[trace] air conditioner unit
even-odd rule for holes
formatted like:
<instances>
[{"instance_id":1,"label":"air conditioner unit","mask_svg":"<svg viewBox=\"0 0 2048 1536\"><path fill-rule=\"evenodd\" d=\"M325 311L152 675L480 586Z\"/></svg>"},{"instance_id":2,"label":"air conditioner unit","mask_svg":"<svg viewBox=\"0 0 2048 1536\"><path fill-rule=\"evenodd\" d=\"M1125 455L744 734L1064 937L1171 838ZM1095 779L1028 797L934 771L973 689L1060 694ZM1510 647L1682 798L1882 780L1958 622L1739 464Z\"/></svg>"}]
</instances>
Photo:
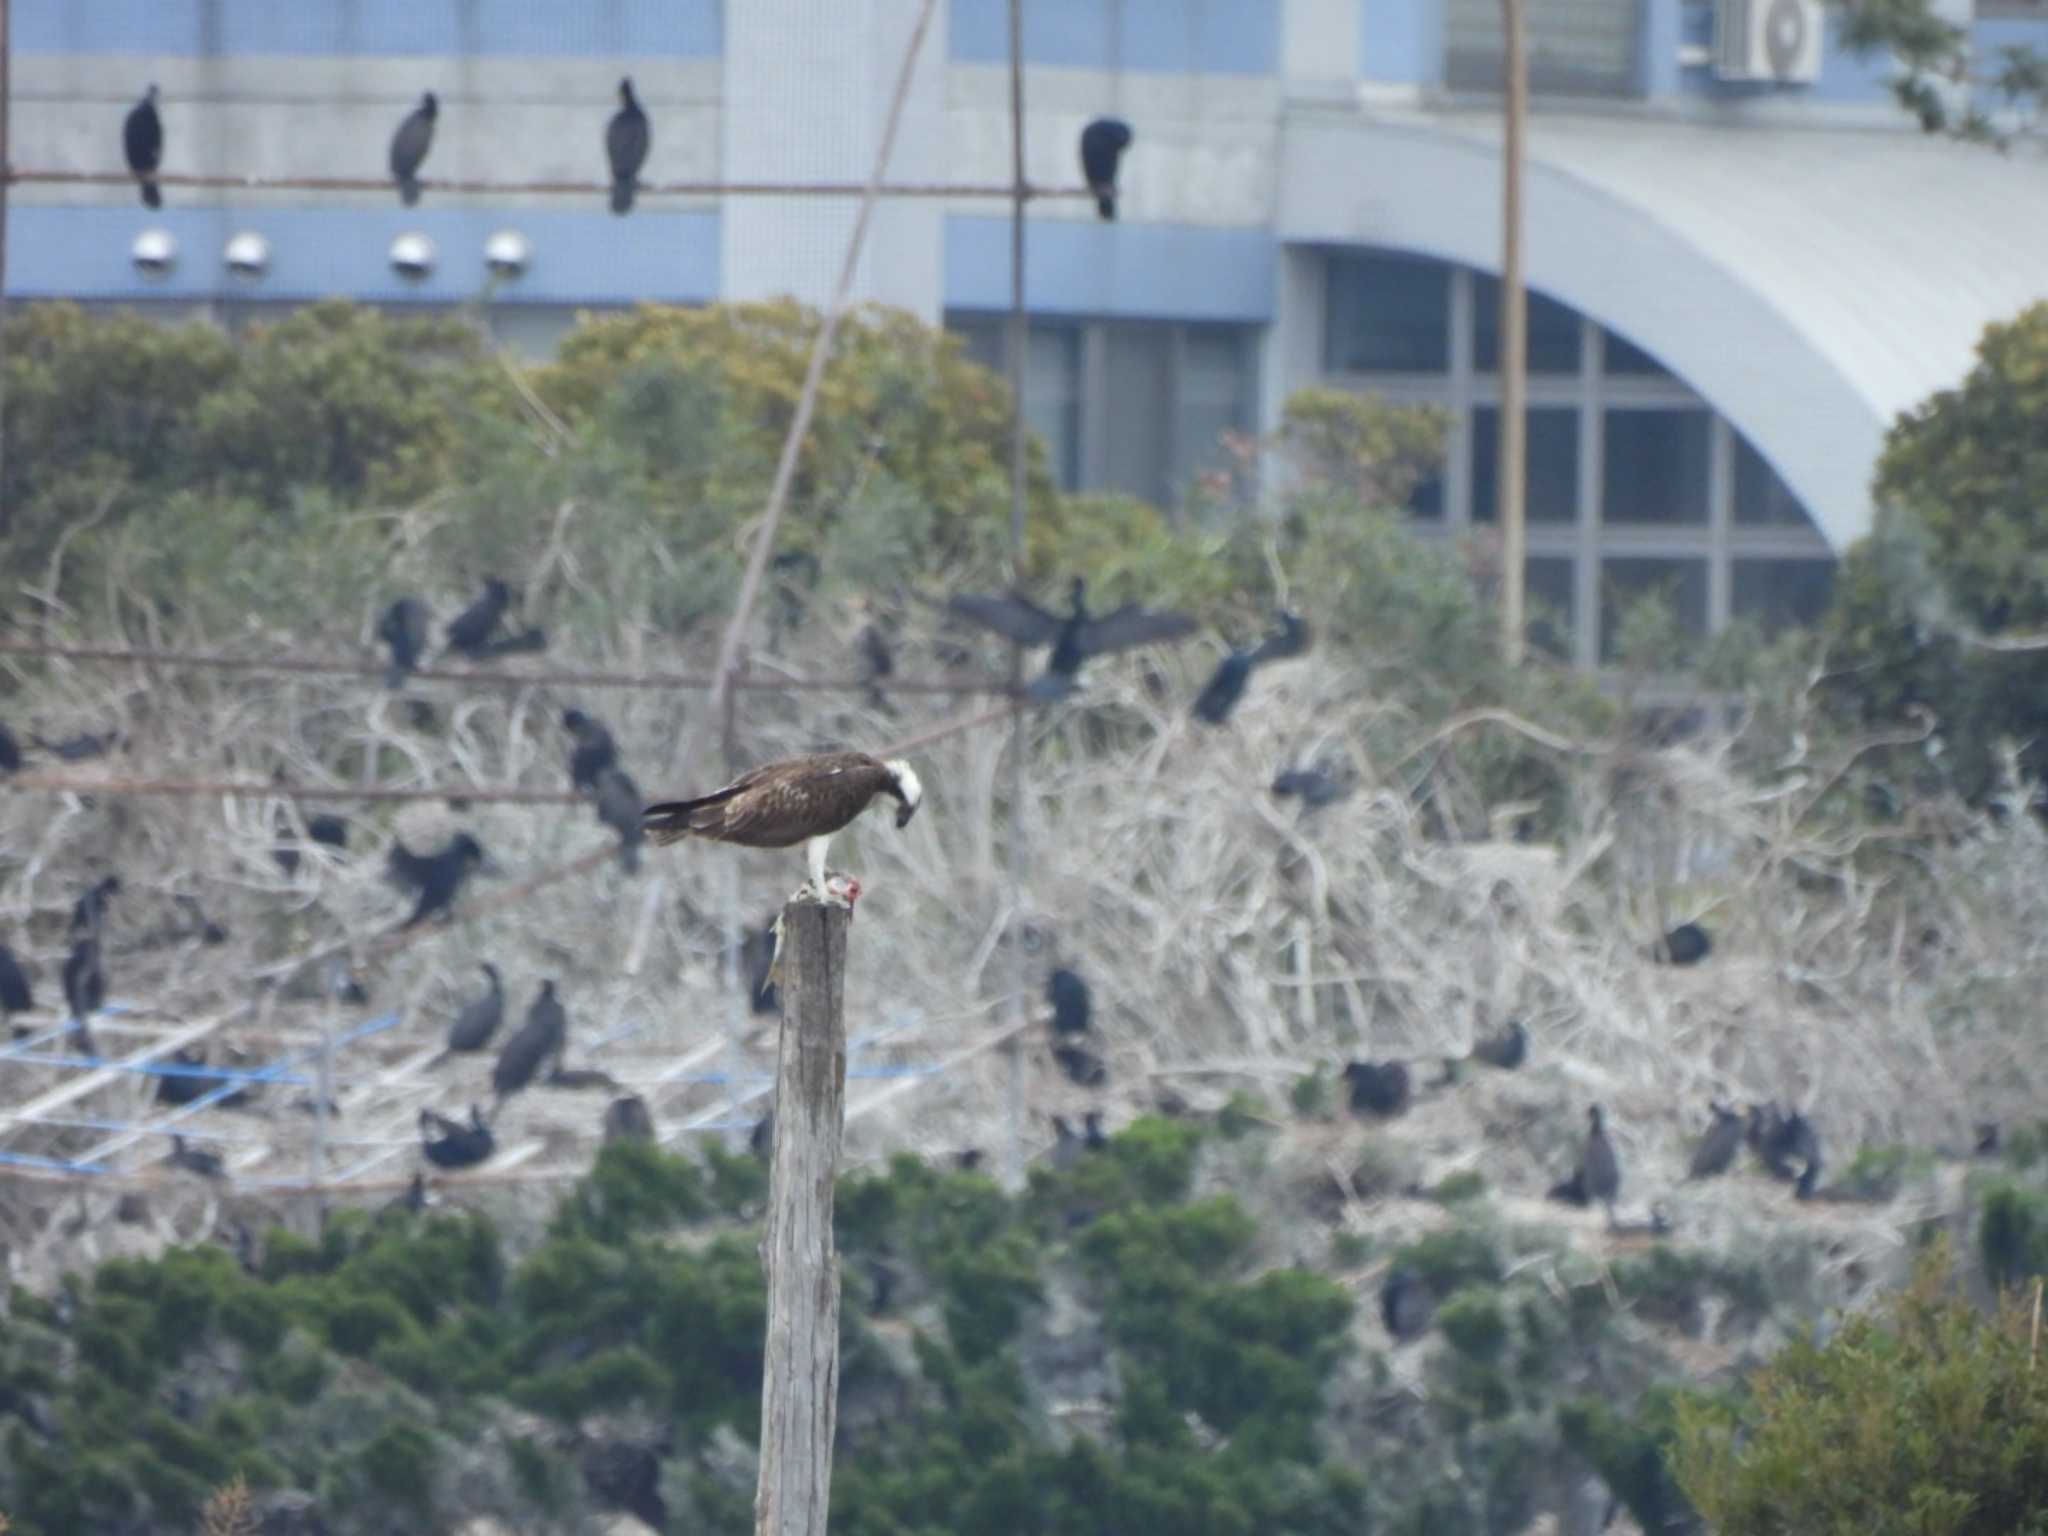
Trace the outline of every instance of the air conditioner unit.
<instances>
[{"instance_id":1,"label":"air conditioner unit","mask_svg":"<svg viewBox=\"0 0 2048 1536\"><path fill-rule=\"evenodd\" d=\"M1820 73L1824 18L1822 0L1716 0L1714 18L1714 67L1716 76L1724 80L1811 84Z\"/></svg>"}]
</instances>

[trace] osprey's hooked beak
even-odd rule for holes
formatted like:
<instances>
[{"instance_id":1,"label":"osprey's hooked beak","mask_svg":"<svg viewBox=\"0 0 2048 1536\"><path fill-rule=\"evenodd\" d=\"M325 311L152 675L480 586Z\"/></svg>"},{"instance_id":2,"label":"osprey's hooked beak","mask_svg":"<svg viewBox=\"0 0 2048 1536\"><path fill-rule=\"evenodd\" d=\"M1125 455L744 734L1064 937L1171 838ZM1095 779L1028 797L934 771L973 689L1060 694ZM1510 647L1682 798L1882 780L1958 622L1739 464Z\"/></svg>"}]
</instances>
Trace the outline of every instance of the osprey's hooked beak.
<instances>
[{"instance_id":1,"label":"osprey's hooked beak","mask_svg":"<svg viewBox=\"0 0 2048 1536\"><path fill-rule=\"evenodd\" d=\"M915 814L917 807L915 803L900 803L895 818L895 825L898 830L905 828Z\"/></svg>"}]
</instances>

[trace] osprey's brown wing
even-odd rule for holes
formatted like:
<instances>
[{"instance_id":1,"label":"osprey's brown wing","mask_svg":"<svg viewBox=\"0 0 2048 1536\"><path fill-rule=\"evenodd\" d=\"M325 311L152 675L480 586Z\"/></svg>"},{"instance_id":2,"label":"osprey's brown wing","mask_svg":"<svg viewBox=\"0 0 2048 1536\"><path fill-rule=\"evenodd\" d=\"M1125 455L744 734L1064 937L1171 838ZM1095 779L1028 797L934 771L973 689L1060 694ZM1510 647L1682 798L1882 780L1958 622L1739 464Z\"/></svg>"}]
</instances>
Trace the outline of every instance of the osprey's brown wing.
<instances>
[{"instance_id":1,"label":"osprey's brown wing","mask_svg":"<svg viewBox=\"0 0 2048 1536\"><path fill-rule=\"evenodd\" d=\"M786 847L840 830L856 817L888 780L888 770L879 760L862 753L848 752L808 756L762 765L708 797L648 806L642 816L650 837L658 843L670 843L690 834L755 847Z\"/></svg>"}]
</instances>

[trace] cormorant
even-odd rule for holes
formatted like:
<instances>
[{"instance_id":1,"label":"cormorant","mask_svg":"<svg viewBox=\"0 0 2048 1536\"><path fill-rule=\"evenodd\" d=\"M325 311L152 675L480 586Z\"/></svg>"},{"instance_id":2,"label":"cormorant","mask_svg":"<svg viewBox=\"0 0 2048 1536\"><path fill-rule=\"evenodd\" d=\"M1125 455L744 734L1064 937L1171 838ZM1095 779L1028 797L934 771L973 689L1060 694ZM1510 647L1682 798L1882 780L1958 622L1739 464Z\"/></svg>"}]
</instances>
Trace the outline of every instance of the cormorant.
<instances>
[{"instance_id":1,"label":"cormorant","mask_svg":"<svg viewBox=\"0 0 2048 1536\"><path fill-rule=\"evenodd\" d=\"M607 1107L603 1119L603 1138L606 1142L617 1140L642 1140L651 1142L654 1138L654 1126L645 1101L636 1095L627 1095L616 1099Z\"/></svg>"},{"instance_id":2,"label":"cormorant","mask_svg":"<svg viewBox=\"0 0 2048 1536\"><path fill-rule=\"evenodd\" d=\"M751 1154L765 1163L770 1161L772 1157L774 1130L774 1115L772 1109L763 1114L756 1122L749 1135L749 1146Z\"/></svg>"},{"instance_id":3,"label":"cormorant","mask_svg":"<svg viewBox=\"0 0 2048 1536\"><path fill-rule=\"evenodd\" d=\"M1699 924L1689 922L1679 926L1661 938L1653 947L1651 957L1655 962L1681 966L1696 964L1712 950L1711 937Z\"/></svg>"},{"instance_id":4,"label":"cormorant","mask_svg":"<svg viewBox=\"0 0 2048 1536\"><path fill-rule=\"evenodd\" d=\"M1546 1191L1546 1199L1583 1208L1590 1203L1583 1166L1577 1166L1568 1178L1553 1185Z\"/></svg>"},{"instance_id":5,"label":"cormorant","mask_svg":"<svg viewBox=\"0 0 2048 1536\"><path fill-rule=\"evenodd\" d=\"M398 186L401 202L409 207L417 203L421 194L417 173L428 154L432 143L438 111L438 103L434 92L424 92L419 104L402 120L391 142L389 156L391 173Z\"/></svg>"},{"instance_id":6,"label":"cormorant","mask_svg":"<svg viewBox=\"0 0 2048 1536\"><path fill-rule=\"evenodd\" d=\"M638 872L640 847L645 835L642 817L643 800L636 784L621 768L611 767L598 774L595 803L598 820L618 833L621 863L629 875Z\"/></svg>"},{"instance_id":7,"label":"cormorant","mask_svg":"<svg viewBox=\"0 0 2048 1536\"><path fill-rule=\"evenodd\" d=\"M34 1009L32 989L26 971L10 948L0 944L0 1018Z\"/></svg>"},{"instance_id":8,"label":"cormorant","mask_svg":"<svg viewBox=\"0 0 2048 1536\"><path fill-rule=\"evenodd\" d=\"M613 736L602 723L576 709L564 711L562 723L574 740L570 761L572 787L579 791L595 792L599 775L607 769L617 766L617 749Z\"/></svg>"},{"instance_id":9,"label":"cormorant","mask_svg":"<svg viewBox=\"0 0 2048 1536\"><path fill-rule=\"evenodd\" d=\"M453 1052L472 1052L484 1049L499 1028L503 1015L503 993L500 975L494 965L484 962L479 965L487 984L483 995L466 1002L458 1012L448 1031L446 1048Z\"/></svg>"},{"instance_id":10,"label":"cormorant","mask_svg":"<svg viewBox=\"0 0 2048 1536\"><path fill-rule=\"evenodd\" d=\"M1314 768L1286 770L1273 780L1269 791L1277 798L1299 797L1309 809L1318 809L1348 797L1355 787L1355 779L1349 774L1340 775Z\"/></svg>"},{"instance_id":11,"label":"cormorant","mask_svg":"<svg viewBox=\"0 0 2048 1536\"><path fill-rule=\"evenodd\" d=\"M1128 124L1117 118L1103 117L1092 120L1084 128L1080 137L1080 159L1087 186L1095 193L1100 217L1106 221L1116 218L1117 177L1120 159L1133 140L1133 133Z\"/></svg>"},{"instance_id":12,"label":"cormorant","mask_svg":"<svg viewBox=\"0 0 2048 1536\"><path fill-rule=\"evenodd\" d=\"M206 1051L200 1047L186 1047L175 1051L171 1058L171 1065L192 1070L158 1074L155 1095L156 1102L168 1105L189 1104L224 1087L229 1079L219 1074L203 1070L209 1066ZM235 1090L213 1101L216 1106L231 1109L244 1107L250 1102L247 1086L238 1086Z\"/></svg>"},{"instance_id":13,"label":"cormorant","mask_svg":"<svg viewBox=\"0 0 2048 1536\"><path fill-rule=\"evenodd\" d=\"M1505 1029L1496 1035L1476 1042L1469 1053L1471 1059L1505 1070L1514 1070L1525 1062L1527 1051L1527 1032L1519 1020L1510 1020Z\"/></svg>"},{"instance_id":14,"label":"cormorant","mask_svg":"<svg viewBox=\"0 0 2048 1536\"><path fill-rule=\"evenodd\" d=\"M945 605L949 612L989 629L1026 648L1051 647L1046 669L1028 686L1028 696L1041 701L1057 700L1075 689L1082 664L1090 658L1149 643L1183 638L1196 630L1195 621L1180 613L1147 611L1132 602L1098 618L1090 615L1085 604L1085 579L1077 576L1071 582L1069 615L1057 617L1016 593L998 595L956 594Z\"/></svg>"},{"instance_id":15,"label":"cormorant","mask_svg":"<svg viewBox=\"0 0 2048 1536\"><path fill-rule=\"evenodd\" d=\"M472 1104L470 1122L467 1126L425 1108L420 1111L419 1126L422 1139L422 1153L428 1161L439 1167L454 1169L475 1166L488 1158L495 1149L494 1136L476 1106Z\"/></svg>"},{"instance_id":16,"label":"cormorant","mask_svg":"<svg viewBox=\"0 0 2048 1536\"><path fill-rule=\"evenodd\" d=\"M416 854L394 839L387 863L387 879L399 888L418 891L418 900L413 912L401 926L408 930L436 913L446 913L452 920L452 905L469 872L483 863L486 856L480 844L469 833L459 832L442 849L431 855Z\"/></svg>"},{"instance_id":17,"label":"cormorant","mask_svg":"<svg viewBox=\"0 0 2048 1536\"><path fill-rule=\"evenodd\" d=\"M618 90L621 105L608 123L605 140L612 181L611 211L621 216L633 208L639 173L648 155L651 134L649 120L637 100L630 78L622 78Z\"/></svg>"},{"instance_id":18,"label":"cormorant","mask_svg":"<svg viewBox=\"0 0 2048 1536\"><path fill-rule=\"evenodd\" d=\"M1593 1104L1588 1111L1589 1126L1582 1165L1586 1196L1605 1205L1611 1223L1613 1219L1613 1207L1620 1188L1621 1172L1615 1151L1605 1131L1601 1107Z\"/></svg>"},{"instance_id":19,"label":"cormorant","mask_svg":"<svg viewBox=\"0 0 2048 1536\"><path fill-rule=\"evenodd\" d=\"M0 723L0 774L14 773L20 769L23 761L21 748L17 739L7 728L4 723Z\"/></svg>"},{"instance_id":20,"label":"cormorant","mask_svg":"<svg viewBox=\"0 0 2048 1536\"><path fill-rule=\"evenodd\" d=\"M214 1152L188 1147L183 1136L175 1133L171 1136L172 1150L163 1160L166 1165L188 1171L209 1179L218 1179L224 1177L224 1165L220 1156Z\"/></svg>"},{"instance_id":21,"label":"cormorant","mask_svg":"<svg viewBox=\"0 0 2048 1536\"><path fill-rule=\"evenodd\" d=\"M1998 1156L2001 1150L2001 1128L1997 1122L1983 1122L1975 1127L1975 1141L1972 1155L1983 1157ZM4 1003L4 998L0 998L0 1003Z\"/></svg>"},{"instance_id":22,"label":"cormorant","mask_svg":"<svg viewBox=\"0 0 2048 1536\"><path fill-rule=\"evenodd\" d=\"M147 208L161 208L161 192L154 175L160 167L164 142L164 133L157 105L159 90L155 83L150 83L141 101L132 108L124 121L123 142L127 166L139 182L141 201Z\"/></svg>"},{"instance_id":23,"label":"cormorant","mask_svg":"<svg viewBox=\"0 0 2048 1536\"><path fill-rule=\"evenodd\" d=\"M342 816L331 814L319 814L306 819L307 832L312 841L342 851L346 851L348 823ZM278 864L288 873L295 873L301 860L298 848L286 846L275 849L272 854ZM287 818L281 818L278 833L280 843L296 842L296 830Z\"/></svg>"},{"instance_id":24,"label":"cormorant","mask_svg":"<svg viewBox=\"0 0 2048 1536\"><path fill-rule=\"evenodd\" d=\"M568 1090L584 1090L599 1088L617 1092L623 1087L615 1078L601 1070L588 1068L570 1069L558 1063L542 1081L542 1086Z\"/></svg>"},{"instance_id":25,"label":"cormorant","mask_svg":"<svg viewBox=\"0 0 2048 1536\"><path fill-rule=\"evenodd\" d=\"M984 1157L980 1148L964 1148L955 1153L954 1162L956 1169L963 1172L977 1172Z\"/></svg>"},{"instance_id":26,"label":"cormorant","mask_svg":"<svg viewBox=\"0 0 2048 1536\"><path fill-rule=\"evenodd\" d=\"M393 602L380 617L376 635L387 644L391 654L391 663L386 675L386 687L395 689L401 686L406 676L417 669L428 642L431 625L431 614L426 604L416 596L404 596Z\"/></svg>"},{"instance_id":27,"label":"cormorant","mask_svg":"<svg viewBox=\"0 0 2048 1536\"><path fill-rule=\"evenodd\" d=\"M529 1085L545 1061L558 1067L566 1041L566 1012L556 995L556 982L551 979L544 981L519 1030L506 1042L493 1069L493 1086L498 1104Z\"/></svg>"},{"instance_id":28,"label":"cormorant","mask_svg":"<svg viewBox=\"0 0 2048 1536\"><path fill-rule=\"evenodd\" d=\"M1691 1179L1703 1179L1721 1174L1730 1167L1743 1141L1743 1119L1730 1108L1718 1102L1709 1104L1715 1121L1700 1142L1691 1160L1689 1174Z\"/></svg>"},{"instance_id":29,"label":"cormorant","mask_svg":"<svg viewBox=\"0 0 2048 1536\"><path fill-rule=\"evenodd\" d=\"M1380 1291L1381 1313L1388 1334L1397 1342L1406 1342L1422 1335L1427 1329L1434 1310L1434 1302L1428 1288L1415 1273L1404 1266L1396 1266L1387 1273Z\"/></svg>"},{"instance_id":30,"label":"cormorant","mask_svg":"<svg viewBox=\"0 0 2048 1536\"><path fill-rule=\"evenodd\" d=\"M70 937L90 936L96 938L103 936L108 905L112 897L121 891L121 882L118 876L109 875L98 882L80 897L73 906L68 933Z\"/></svg>"},{"instance_id":31,"label":"cormorant","mask_svg":"<svg viewBox=\"0 0 2048 1536\"><path fill-rule=\"evenodd\" d=\"M1270 661L1297 657L1305 653L1311 644L1308 624L1293 613L1280 613L1281 628L1250 650L1235 649L1223 658L1191 707L1193 717L1206 723L1220 725L1226 721L1242 698L1254 668Z\"/></svg>"},{"instance_id":32,"label":"cormorant","mask_svg":"<svg viewBox=\"0 0 2048 1536\"><path fill-rule=\"evenodd\" d=\"M1071 969L1057 968L1050 973L1046 987L1046 996L1054 1011L1050 1028L1055 1036L1082 1034L1089 1030L1092 1018L1092 1002L1090 989L1084 979Z\"/></svg>"},{"instance_id":33,"label":"cormorant","mask_svg":"<svg viewBox=\"0 0 2048 1536\"><path fill-rule=\"evenodd\" d=\"M405 1191L384 1204L378 1213L377 1220L382 1221L392 1217L417 1214L425 1210L429 1203L423 1173L415 1171Z\"/></svg>"},{"instance_id":34,"label":"cormorant","mask_svg":"<svg viewBox=\"0 0 2048 1536\"><path fill-rule=\"evenodd\" d=\"M511 589L502 579L492 577L486 579L483 591L477 599L445 627L447 650L476 659L481 658L511 601Z\"/></svg>"},{"instance_id":35,"label":"cormorant","mask_svg":"<svg viewBox=\"0 0 2048 1536\"><path fill-rule=\"evenodd\" d=\"M1350 1083L1349 1097L1350 1107L1355 1111L1365 1110L1384 1117L1398 1115L1409 1106L1411 1093L1410 1074L1405 1064L1399 1062L1377 1063L1352 1061L1345 1066L1342 1074Z\"/></svg>"},{"instance_id":36,"label":"cormorant","mask_svg":"<svg viewBox=\"0 0 2048 1536\"><path fill-rule=\"evenodd\" d=\"M97 936L89 935L78 940L65 963L62 975L64 994L74 1028L87 1054L98 1056L89 1028L89 1020L105 1004L106 980Z\"/></svg>"},{"instance_id":37,"label":"cormorant","mask_svg":"<svg viewBox=\"0 0 2048 1536\"><path fill-rule=\"evenodd\" d=\"M881 685L883 680L894 674L894 656L886 638L878 626L871 623L863 628L858 638L865 670L868 700L873 707L883 710L889 708Z\"/></svg>"},{"instance_id":38,"label":"cormorant","mask_svg":"<svg viewBox=\"0 0 2048 1536\"><path fill-rule=\"evenodd\" d=\"M53 754L61 761L74 764L102 756L120 743L120 733L111 731L102 733L82 733L53 743L32 732L31 741L38 747Z\"/></svg>"}]
</instances>

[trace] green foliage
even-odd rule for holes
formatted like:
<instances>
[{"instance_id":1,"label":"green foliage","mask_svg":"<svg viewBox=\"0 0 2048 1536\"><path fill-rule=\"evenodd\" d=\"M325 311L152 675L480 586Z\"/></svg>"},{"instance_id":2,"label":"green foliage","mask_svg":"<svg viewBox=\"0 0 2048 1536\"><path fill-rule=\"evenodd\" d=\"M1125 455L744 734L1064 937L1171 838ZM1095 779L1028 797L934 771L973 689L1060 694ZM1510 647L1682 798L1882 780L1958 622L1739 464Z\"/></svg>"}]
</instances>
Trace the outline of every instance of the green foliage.
<instances>
[{"instance_id":1,"label":"green foliage","mask_svg":"<svg viewBox=\"0 0 2048 1536\"><path fill-rule=\"evenodd\" d=\"M1348 495L1365 506L1389 509L1405 506L1417 483L1443 465L1450 413L1434 408L1392 406L1381 399L1332 387L1311 387L1296 391L1285 403L1277 441L1305 478Z\"/></svg>"},{"instance_id":2,"label":"green foliage","mask_svg":"<svg viewBox=\"0 0 2048 1536\"><path fill-rule=\"evenodd\" d=\"M1445 1205L1454 1205L1481 1197L1485 1193L1486 1184L1484 1173L1475 1169L1469 1169L1445 1177L1428 1191L1429 1198Z\"/></svg>"},{"instance_id":3,"label":"green foliage","mask_svg":"<svg viewBox=\"0 0 2048 1536\"><path fill-rule=\"evenodd\" d=\"M1758 1536L1785 1531L1855 1531L1874 1536L1954 1536L1977 1532L2038 1532L2048 1500L2048 1373L2039 1370L2029 1338L2029 1312L2015 1300L1987 1317L1947 1288L1948 1254L1939 1246L1923 1260L1913 1285L1873 1313L1850 1317L1824 1348L1806 1339L1791 1344L1752 1380L1748 1403L1678 1405L1677 1481L1720 1536Z\"/></svg>"},{"instance_id":4,"label":"green foliage","mask_svg":"<svg viewBox=\"0 0 2048 1536\"><path fill-rule=\"evenodd\" d=\"M1670 1465L1684 1413L1709 1399L1689 1399L1671 1388L1652 1388L1624 1415L1600 1399L1582 1398L1560 1407L1558 1418L1564 1441L1590 1464L1645 1530L1686 1532L1698 1529L1698 1519L1673 1476ZM1822 1529L1794 1525L1786 1529Z\"/></svg>"},{"instance_id":5,"label":"green foliage","mask_svg":"<svg viewBox=\"0 0 2048 1536\"><path fill-rule=\"evenodd\" d=\"M431 1510L436 1452L433 1436L425 1426L406 1418L388 1424L358 1453L361 1472L370 1487L393 1504L425 1514Z\"/></svg>"},{"instance_id":6,"label":"green foliage","mask_svg":"<svg viewBox=\"0 0 2048 1536\"><path fill-rule=\"evenodd\" d=\"M2048 97L2048 60L2032 45L2001 43L1987 57L1980 54L1970 29L1946 18L1929 0L1843 0L1840 41L1858 55L1882 55L1898 64L1890 83L1896 102L1927 132L2004 148L2016 134L2029 131Z\"/></svg>"},{"instance_id":7,"label":"green foliage","mask_svg":"<svg viewBox=\"0 0 2048 1536\"><path fill-rule=\"evenodd\" d=\"M2048 1272L2048 1194L2002 1179L1983 1190L1979 1245L1986 1277L1995 1288L2009 1288Z\"/></svg>"},{"instance_id":8,"label":"green foliage","mask_svg":"<svg viewBox=\"0 0 2048 1536\"><path fill-rule=\"evenodd\" d=\"M1494 1242L1486 1234L1469 1226L1462 1226L1426 1235L1394 1255L1392 1265L1409 1269L1424 1284L1439 1295L1447 1295L1467 1286L1498 1286L1503 1274L1501 1259Z\"/></svg>"},{"instance_id":9,"label":"green foliage","mask_svg":"<svg viewBox=\"0 0 2048 1536\"><path fill-rule=\"evenodd\" d=\"M1256 1094L1240 1091L1232 1094L1217 1115L1217 1132L1226 1141L1235 1141L1255 1129L1268 1118L1269 1112L1264 1102Z\"/></svg>"},{"instance_id":10,"label":"green foliage","mask_svg":"<svg viewBox=\"0 0 2048 1536\"><path fill-rule=\"evenodd\" d=\"M558 1207L551 1231L559 1237L585 1237L600 1243L617 1244L633 1233L654 1234L709 1215L712 1206L702 1171L693 1162L637 1139L604 1142L589 1176Z\"/></svg>"},{"instance_id":11,"label":"green foliage","mask_svg":"<svg viewBox=\"0 0 2048 1536\"><path fill-rule=\"evenodd\" d=\"M1469 1287L1450 1296L1438 1310L1435 1321L1453 1348L1476 1362L1490 1364L1498 1360L1507 1345L1509 1330L1497 1293L1487 1288Z\"/></svg>"},{"instance_id":12,"label":"green foliage","mask_svg":"<svg viewBox=\"0 0 2048 1536\"><path fill-rule=\"evenodd\" d=\"M1642 1255L1622 1258L1611 1267L1615 1288L1638 1316L1696 1337L1704 1328L1704 1302L1713 1295L1723 1297L1736 1312L1759 1318L1769 1309L1769 1290L1761 1270L1755 1264L1721 1259L1709 1253L1688 1251L1661 1242Z\"/></svg>"},{"instance_id":13,"label":"green foliage","mask_svg":"<svg viewBox=\"0 0 2048 1536\"><path fill-rule=\"evenodd\" d=\"M1296 1079L1290 1088L1289 1101L1297 1115L1310 1119L1320 1119L1327 1116L1333 1103L1332 1082L1319 1067Z\"/></svg>"}]
</instances>

